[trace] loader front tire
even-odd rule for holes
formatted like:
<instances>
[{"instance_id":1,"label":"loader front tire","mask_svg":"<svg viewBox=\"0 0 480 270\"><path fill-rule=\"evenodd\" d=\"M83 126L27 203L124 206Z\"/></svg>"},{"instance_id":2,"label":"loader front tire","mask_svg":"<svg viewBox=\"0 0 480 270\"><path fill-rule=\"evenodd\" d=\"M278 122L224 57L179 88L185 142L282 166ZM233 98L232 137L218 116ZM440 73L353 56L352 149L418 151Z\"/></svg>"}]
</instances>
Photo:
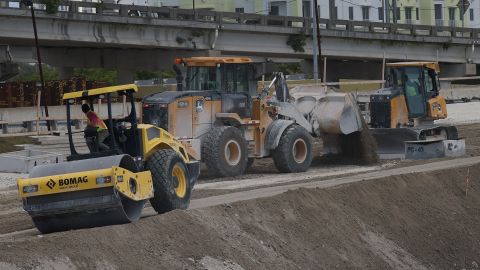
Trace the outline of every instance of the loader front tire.
<instances>
[{"instance_id":1,"label":"loader front tire","mask_svg":"<svg viewBox=\"0 0 480 270\"><path fill-rule=\"evenodd\" d=\"M174 210L175 209L187 209L190 202L192 188L190 185L188 171L183 160L174 150L168 149L161 149L153 153L146 163L146 169L151 171L152 175L154 190L154 197L149 200L152 206L159 214Z\"/></svg>"},{"instance_id":2,"label":"loader front tire","mask_svg":"<svg viewBox=\"0 0 480 270\"><path fill-rule=\"evenodd\" d=\"M248 158L247 153L247 144L240 130L234 127L228 126L214 127L207 135L204 141L202 150L203 160L206 164L209 172L212 176L229 177L243 175L247 167L247 162Z\"/></svg>"},{"instance_id":3,"label":"loader front tire","mask_svg":"<svg viewBox=\"0 0 480 270\"><path fill-rule=\"evenodd\" d=\"M285 130L281 137L278 145L272 153L273 160L276 167L281 173L290 173L303 172L307 171L311 164L312 158L312 139L310 134L301 126L293 124Z\"/></svg>"}]
</instances>

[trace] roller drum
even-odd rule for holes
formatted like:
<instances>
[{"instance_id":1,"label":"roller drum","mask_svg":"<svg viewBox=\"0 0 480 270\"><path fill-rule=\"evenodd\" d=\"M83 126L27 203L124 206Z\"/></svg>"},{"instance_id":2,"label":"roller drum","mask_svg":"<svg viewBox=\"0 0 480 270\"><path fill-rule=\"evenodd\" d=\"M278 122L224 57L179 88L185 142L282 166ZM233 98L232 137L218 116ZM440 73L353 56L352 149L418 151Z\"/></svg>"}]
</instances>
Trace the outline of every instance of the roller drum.
<instances>
[{"instance_id":1,"label":"roller drum","mask_svg":"<svg viewBox=\"0 0 480 270\"><path fill-rule=\"evenodd\" d=\"M43 233L47 233L74 229L87 228L132 222L139 219L146 200L136 201L127 198L121 194L113 186L100 188L24 198L24 208L30 214L35 225ZM41 177L110 168L116 166L135 172L138 170L133 158L127 155L119 155L114 156L75 161L57 164L52 164L35 167L30 174L30 178Z\"/></svg>"}]
</instances>

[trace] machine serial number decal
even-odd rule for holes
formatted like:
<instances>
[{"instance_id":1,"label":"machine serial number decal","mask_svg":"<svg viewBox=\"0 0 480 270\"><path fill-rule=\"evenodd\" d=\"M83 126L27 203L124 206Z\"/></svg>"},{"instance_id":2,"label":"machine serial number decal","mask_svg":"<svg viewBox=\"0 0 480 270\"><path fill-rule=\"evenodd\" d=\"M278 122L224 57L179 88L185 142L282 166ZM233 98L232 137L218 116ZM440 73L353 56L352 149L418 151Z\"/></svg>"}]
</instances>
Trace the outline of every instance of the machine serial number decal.
<instances>
[{"instance_id":1,"label":"machine serial number decal","mask_svg":"<svg viewBox=\"0 0 480 270\"><path fill-rule=\"evenodd\" d=\"M411 146L407 148L407 151L411 153L420 152L418 153L423 153L424 151L424 147L422 146L415 147Z\"/></svg>"}]
</instances>

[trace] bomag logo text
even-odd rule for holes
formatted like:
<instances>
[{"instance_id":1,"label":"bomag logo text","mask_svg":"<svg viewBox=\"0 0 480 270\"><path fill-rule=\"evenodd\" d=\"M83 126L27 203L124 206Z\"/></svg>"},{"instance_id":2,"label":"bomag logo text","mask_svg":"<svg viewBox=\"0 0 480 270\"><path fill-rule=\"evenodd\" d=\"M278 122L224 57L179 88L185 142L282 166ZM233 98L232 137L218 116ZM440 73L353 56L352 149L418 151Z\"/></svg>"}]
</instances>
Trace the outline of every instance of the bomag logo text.
<instances>
[{"instance_id":1,"label":"bomag logo text","mask_svg":"<svg viewBox=\"0 0 480 270\"><path fill-rule=\"evenodd\" d=\"M65 186L82 184L83 183L88 183L88 177L86 176L82 176L84 177L74 177L70 178L60 179L58 181L60 187Z\"/></svg>"}]
</instances>

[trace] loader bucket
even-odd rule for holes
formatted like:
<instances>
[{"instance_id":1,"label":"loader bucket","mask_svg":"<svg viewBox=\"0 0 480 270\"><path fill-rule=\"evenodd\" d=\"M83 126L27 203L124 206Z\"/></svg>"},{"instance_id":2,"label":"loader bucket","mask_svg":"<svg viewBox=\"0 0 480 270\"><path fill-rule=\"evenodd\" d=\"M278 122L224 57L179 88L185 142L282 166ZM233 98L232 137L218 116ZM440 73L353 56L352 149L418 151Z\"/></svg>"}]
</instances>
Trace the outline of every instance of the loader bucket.
<instances>
[{"instance_id":1,"label":"loader bucket","mask_svg":"<svg viewBox=\"0 0 480 270\"><path fill-rule=\"evenodd\" d=\"M139 172L133 158L127 155L120 155L55 164L40 166L34 168L27 179L18 179L19 192L23 200L23 207L32 218L33 222L40 232L46 233L76 229L127 223L138 220L147 199L152 196L153 190L150 172Z\"/></svg>"},{"instance_id":2,"label":"loader bucket","mask_svg":"<svg viewBox=\"0 0 480 270\"><path fill-rule=\"evenodd\" d=\"M323 87L316 85L305 85L295 87L290 91L290 95L295 99L295 105L299 111L310 121L316 136L321 138L323 146L322 153L327 156L331 154L342 156L348 160L353 161L359 164L372 164L378 162L378 157L376 153L376 148L375 141L370 131L352 94L340 93L328 90ZM317 101L312 108L312 98Z\"/></svg>"},{"instance_id":3,"label":"loader bucket","mask_svg":"<svg viewBox=\"0 0 480 270\"><path fill-rule=\"evenodd\" d=\"M318 100L317 104L313 110L313 114L318 123L319 134L327 134L348 135L362 130L362 115L352 95L343 93L327 92L326 95Z\"/></svg>"}]
</instances>

